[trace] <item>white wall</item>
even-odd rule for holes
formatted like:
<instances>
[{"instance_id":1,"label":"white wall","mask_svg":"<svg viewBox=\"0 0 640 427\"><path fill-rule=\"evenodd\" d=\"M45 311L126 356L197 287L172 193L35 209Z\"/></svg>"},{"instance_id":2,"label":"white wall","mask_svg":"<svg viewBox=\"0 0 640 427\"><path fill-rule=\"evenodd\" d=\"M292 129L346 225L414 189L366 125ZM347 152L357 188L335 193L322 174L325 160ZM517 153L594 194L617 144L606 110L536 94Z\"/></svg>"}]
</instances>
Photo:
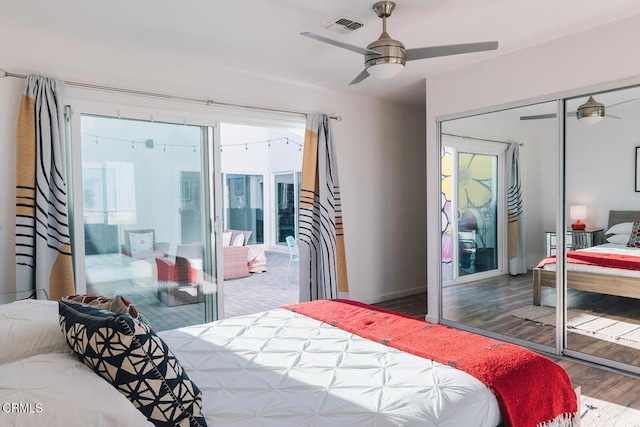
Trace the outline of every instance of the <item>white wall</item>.
<instances>
[{"instance_id":1,"label":"white wall","mask_svg":"<svg viewBox=\"0 0 640 427\"><path fill-rule=\"evenodd\" d=\"M640 57L629 53L637 51L637 41L640 37L640 15L628 19L580 34L500 57L434 77L427 79L427 199L431 202L427 209L429 221L427 233L428 239L428 318L436 321L438 317L438 274L439 230L436 219L439 214L439 187L436 118L457 113L511 103L521 100L546 100L558 95L578 95L596 87L601 89L615 86L623 80L627 83L640 81ZM640 203L640 197L633 194L633 203ZM557 166L552 163L547 167L552 168Z\"/></svg>"},{"instance_id":2,"label":"white wall","mask_svg":"<svg viewBox=\"0 0 640 427\"><path fill-rule=\"evenodd\" d=\"M635 193L635 147L640 146L640 105L634 105L634 109L611 109L611 113L625 118L621 120L606 119L596 125L584 126L575 121L567 123L566 150L566 197L567 205L586 205L588 217L582 221L590 228L607 228L609 210L640 210L640 193Z\"/></svg>"},{"instance_id":3,"label":"white wall","mask_svg":"<svg viewBox=\"0 0 640 427\"><path fill-rule=\"evenodd\" d=\"M196 60L185 62L134 51L56 38L0 26L0 40L10 40L0 51L0 67L15 73L50 75L61 79L256 105L308 112L319 112L342 115L343 121L333 123L343 201L346 249L352 298L367 302L411 294L424 289L425 283L426 204L425 199L425 117L424 108L381 101L277 81L268 81L259 77L213 68ZM16 287L14 270L15 126L23 80L9 78L0 80L0 137L3 155L0 159L0 232L2 236L0 247L1 273L0 292L12 291Z\"/></svg>"}]
</instances>

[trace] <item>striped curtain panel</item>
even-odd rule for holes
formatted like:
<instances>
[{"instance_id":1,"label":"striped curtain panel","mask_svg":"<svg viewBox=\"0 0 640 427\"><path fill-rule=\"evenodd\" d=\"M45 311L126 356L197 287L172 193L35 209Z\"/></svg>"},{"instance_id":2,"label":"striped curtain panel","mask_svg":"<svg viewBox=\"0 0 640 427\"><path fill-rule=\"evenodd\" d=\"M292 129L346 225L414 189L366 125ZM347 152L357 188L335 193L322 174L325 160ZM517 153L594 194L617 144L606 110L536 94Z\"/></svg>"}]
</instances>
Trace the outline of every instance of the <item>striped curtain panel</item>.
<instances>
[{"instance_id":1,"label":"striped curtain panel","mask_svg":"<svg viewBox=\"0 0 640 427\"><path fill-rule=\"evenodd\" d=\"M62 83L49 78L38 76L29 76L26 80L26 85L19 110L17 138L16 237L16 278L18 290L34 289L45 289L52 301L74 292L74 287L68 215L64 128L63 124Z\"/></svg>"},{"instance_id":2,"label":"striped curtain panel","mask_svg":"<svg viewBox=\"0 0 640 427\"><path fill-rule=\"evenodd\" d=\"M524 216L522 200L521 183L519 160L519 144L515 143L511 143L507 150L506 163L507 183L508 187L507 192L508 237L509 260L508 265L508 271L510 275L515 275L527 273L525 246L524 225Z\"/></svg>"},{"instance_id":3,"label":"striped curtain panel","mask_svg":"<svg viewBox=\"0 0 640 427\"><path fill-rule=\"evenodd\" d=\"M330 127L330 118L326 115L307 115L303 160L299 218L300 226L299 234L300 242L300 302L323 299L348 298L348 286L341 206L336 157Z\"/></svg>"}]
</instances>

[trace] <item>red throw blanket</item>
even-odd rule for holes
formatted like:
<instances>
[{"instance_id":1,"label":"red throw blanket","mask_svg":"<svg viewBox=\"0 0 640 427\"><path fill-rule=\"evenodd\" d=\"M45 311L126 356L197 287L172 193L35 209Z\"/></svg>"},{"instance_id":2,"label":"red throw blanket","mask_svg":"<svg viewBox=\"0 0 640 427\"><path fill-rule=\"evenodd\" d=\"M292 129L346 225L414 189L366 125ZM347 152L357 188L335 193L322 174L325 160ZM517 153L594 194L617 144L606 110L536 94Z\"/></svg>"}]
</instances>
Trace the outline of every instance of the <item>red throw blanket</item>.
<instances>
[{"instance_id":1,"label":"red throw blanket","mask_svg":"<svg viewBox=\"0 0 640 427\"><path fill-rule=\"evenodd\" d=\"M615 268L630 270L640 270L640 256L615 254L581 251L567 251L567 262L574 264L581 264L604 267ZM540 268L548 264L556 264L556 256L552 256L541 260L537 267Z\"/></svg>"},{"instance_id":2,"label":"red throw blanket","mask_svg":"<svg viewBox=\"0 0 640 427\"><path fill-rule=\"evenodd\" d=\"M555 420L563 420L567 426L577 417L577 399L566 372L558 365L547 358L521 347L441 325L433 324L376 307L348 300L321 300L284 307L293 311L324 322L360 336L419 356L452 366L470 374L485 384L495 395L499 404L503 421L507 427L534 427Z\"/></svg>"}]
</instances>

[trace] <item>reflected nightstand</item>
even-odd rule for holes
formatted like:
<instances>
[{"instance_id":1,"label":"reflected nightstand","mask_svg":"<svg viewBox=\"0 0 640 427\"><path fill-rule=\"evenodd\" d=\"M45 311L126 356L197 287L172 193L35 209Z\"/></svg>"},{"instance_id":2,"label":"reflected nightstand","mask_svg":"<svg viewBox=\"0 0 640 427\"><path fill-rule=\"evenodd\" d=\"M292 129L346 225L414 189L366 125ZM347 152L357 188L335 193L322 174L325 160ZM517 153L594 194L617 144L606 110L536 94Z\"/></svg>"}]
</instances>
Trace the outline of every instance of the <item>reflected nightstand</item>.
<instances>
[{"instance_id":1,"label":"reflected nightstand","mask_svg":"<svg viewBox=\"0 0 640 427\"><path fill-rule=\"evenodd\" d=\"M575 250L582 249L604 243L604 229L598 228L593 229L577 230L567 230L565 238L565 243L567 250ZM556 254L556 231L546 231L546 256L552 256Z\"/></svg>"}]
</instances>

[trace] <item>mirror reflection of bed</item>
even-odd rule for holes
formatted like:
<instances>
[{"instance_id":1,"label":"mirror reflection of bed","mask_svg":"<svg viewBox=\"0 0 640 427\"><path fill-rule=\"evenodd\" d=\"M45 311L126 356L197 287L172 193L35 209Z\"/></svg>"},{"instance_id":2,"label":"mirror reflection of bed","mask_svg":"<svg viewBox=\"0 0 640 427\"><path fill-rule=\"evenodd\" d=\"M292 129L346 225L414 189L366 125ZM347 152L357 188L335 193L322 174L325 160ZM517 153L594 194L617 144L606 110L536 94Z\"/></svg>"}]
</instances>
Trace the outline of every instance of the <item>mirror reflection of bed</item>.
<instances>
[{"instance_id":1,"label":"mirror reflection of bed","mask_svg":"<svg viewBox=\"0 0 640 427\"><path fill-rule=\"evenodd\" d=\"M636 247L628 247L635 221L640 221L640 211L623 211L611 210L609 214L608 224L605 233L605 242L599 245L567 252L566 272L567 270L569 345L577 349L588 347L599 356L618 359L625 346L640 350L640 277L640 244ZM555 263L553 259L546 258L533 273L534 306L555 306Z\"/></svg>"},{"instance_id":2,"label":"mirror reflection of bed","mask_svg":"<svg viewBox=\"0 0 640 427\"><path fill-rule=\"evenodd\" d=\"M586 259L579 257L580 253L570 252L567 264L567 288L609 295L621 296L640 299L640 247L627 247L631 234L633 223L640 220L640 211L610 211L608 227L605 233L607 242L603 244L579 250L580 252L594 255ZM534 304L539 305L545 287L555 287L555 264L551 263L539 268L534 269ZM632 261L628 257L638 256L638 269L634 269ZM628 260L622 269L614 265ZM604 254L600 259L596 254ZM615 255L619 255L625 258L616 258Z\"/></svg>"}]
</instances>

